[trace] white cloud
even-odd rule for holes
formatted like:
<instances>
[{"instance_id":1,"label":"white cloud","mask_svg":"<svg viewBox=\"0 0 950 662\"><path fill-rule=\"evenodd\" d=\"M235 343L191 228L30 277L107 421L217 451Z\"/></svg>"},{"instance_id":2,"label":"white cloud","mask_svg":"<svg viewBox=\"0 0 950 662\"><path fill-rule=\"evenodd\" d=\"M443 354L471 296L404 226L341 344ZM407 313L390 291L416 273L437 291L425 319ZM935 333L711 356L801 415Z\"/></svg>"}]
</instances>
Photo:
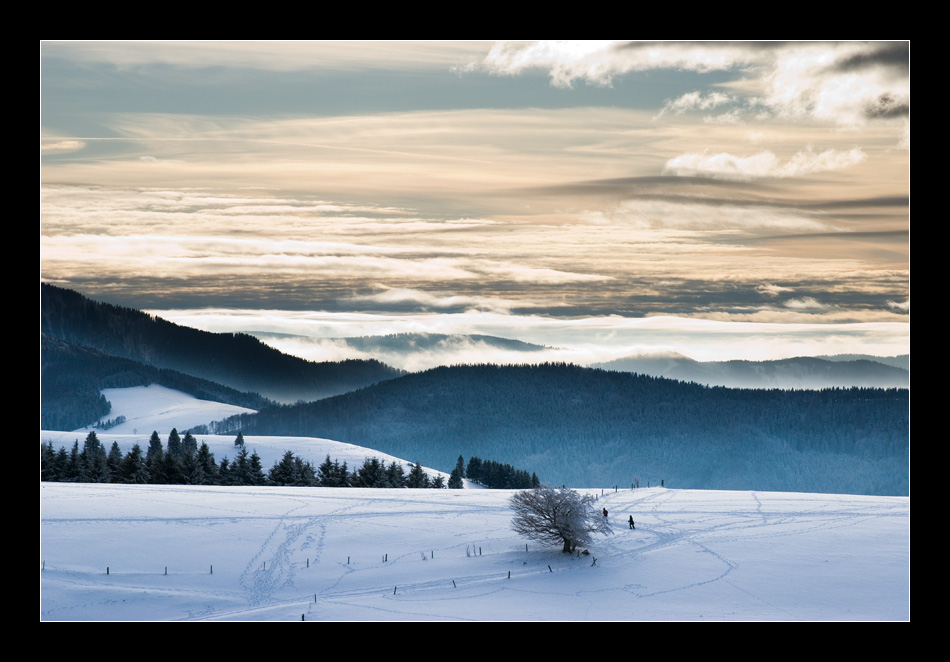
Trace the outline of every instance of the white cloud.
<instances>
[{"instance_id":1,"label":"white cloud","mask_svg":"<svg viewBox=\"0 0 950 662\"><path fill-rule=\"evenodd\" d=\"M803 311L815 311L815 312L827 310L829 307L821 303L816 299L812 297L804 297L799 299L792 299L785 302L784 305L787 309Z\"/></svg>"},{"instance_id":2,"label":"white cloud","mask_svg":"<svg viewBox=\"0 0 950 662\"><path fill-rule=\"evenodd\" d=\"M553 85L560 87L570 87L577 79L598 85L610 85L614 77L628 72L667 68L706 72L729 69L749 64L759 59L755 52L740 44L701 42L659 42L643 43L619 41L538 41L534 42L501 42L495 45L478 66L495 74L514 75L530 70L547 70Z\"/></svg>"},{"instance_id":3,"label":"white cloud","mask_svg":"<svg viewBox=\"0 0 950 662\"><path fill-rule=\"evenodd\" d=\"M41 152L59 152L76 151L85 148L86 144L85 142L78 140L60 140L52 143L41 144Z\"/></svg>"},{"instance_id":4,"label":"white cloud","mask_svg":"<svg viewBox=\"0 0 950 662\"><path fill-rule=\"evenodd\" d=\"M776 297L785 292L791 291L790 288L780 286L769 283L765 283L758 286L756 289L759 293L772 297Z\"/></svg>"},{"instance_id":5,"label":"white cloud","mask_svg":"<svg viewBox=\"0 0 950 662\"><path fill-rule=\"evenodd\" d=\"M889 307L902 312L910 312L910 303L909 298L904 301L894 301L888 302Z\"/></svg>"},{"instance_id":6,"label":"white cloud","mask_svg":"<svg viewBox=\"0 0 950 662\"><path fill-rule=\"evenodd\" d=\"M784 163L771 151L765 150L749 156L738 156L724 152L713 154L705 152L684 154L669 160L666 164L665 171L680 176L703 176L726 179L745 180L767 177L776 177L781 178L802 176L822 172L843 169L863 162L868 157L859 147L848 150L829 149L817 152L810 147L795 154Z\"/></svg>"},{"instance_id":7,"label":"white cloud","mask_svg":"<svg viewBox=\"0 0 950 662\"><path fill-rule=\"evenodd\" d=\"M909 104L909 78L901 60L906 48L905 42L689 42L537 41L533 42L503 42L495 45L478 66L482 69L499 75L516 75L533 70L548 71L552 85L568 88L578 80L597 85L610 85L615 77L629 72L668 69L699 72L734 71L739 76L730 86L743 95L749 106L767 110L768 114L794 118L807 118L840 125L862 124L870 120L904 115ZM721 105L729 95L719 92L706 94L690 92L667 104L661 113L703 109L703 104Z\"/></svg>"},{"instance_id":8,"label":"white cloud","mask_svg":"<svg viewBox=\"0 0 950 662\"><path fill-rule=\"evenodd\" d=\"M734 101L734 97L730 95L719 92L713 92L705 94L699 91L695 91L683 95L666 103L657 116L657 118L668 112L676 114L680 114L696 110L709 110Z\"/></svg>"}]
</instances>

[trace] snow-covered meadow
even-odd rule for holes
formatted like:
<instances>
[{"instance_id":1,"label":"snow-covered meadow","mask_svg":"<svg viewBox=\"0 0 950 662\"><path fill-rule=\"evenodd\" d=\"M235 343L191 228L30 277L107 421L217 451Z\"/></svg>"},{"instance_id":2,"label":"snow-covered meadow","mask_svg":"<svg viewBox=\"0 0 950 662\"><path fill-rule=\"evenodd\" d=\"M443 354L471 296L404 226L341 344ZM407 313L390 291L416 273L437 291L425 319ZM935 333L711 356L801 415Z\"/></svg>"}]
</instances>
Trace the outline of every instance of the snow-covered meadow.
<instances>
[{"instance_id":1,"label":"snow-covered meadow","mask_svg":"<svg viewBox=\"0 0 950 662\"><path fill-rule=\"evenodd\" d=\"M257 488L41 483L41 620L260 621L584 621L633 620L731 621L742 620L909 620L910 498L766 492L591 488L598 506L609 509L612 534L595 540L588 555L571 556L527 542L511 531L510 491L263 487ZM325 440L248 437L248 448L257 449L267 469L288 449L318 464L328 453L338 458L388 457L370 450ZM143 443L154 428L167 435L169 421L142 413L133 434L97 433L105 445ZM68 447L86 434L41 431L41 439ZM217 455L233 454L233 439L201 436ZM626 524L632 514L636 530Z\"/></svg>"},{"instance_id":2,"label":"snow-covered meadow","mask_svg":"<svg viewBox=\"0 0 950 662\"><path fill-rule=\"evenodd\" d=\"M596 540L587 556L572 557L518 538L510 529L509 491L324 488L243 488L46 483L41 486L41 620L58 620L499 621L516 620L904 620L909 618L909 503L907 498L801 494L672 490L660 488L604 492L597 505L608 508L614 534ZM636 520L635 531L625 524L629 514Z\"/></svg>"}]
</instances>

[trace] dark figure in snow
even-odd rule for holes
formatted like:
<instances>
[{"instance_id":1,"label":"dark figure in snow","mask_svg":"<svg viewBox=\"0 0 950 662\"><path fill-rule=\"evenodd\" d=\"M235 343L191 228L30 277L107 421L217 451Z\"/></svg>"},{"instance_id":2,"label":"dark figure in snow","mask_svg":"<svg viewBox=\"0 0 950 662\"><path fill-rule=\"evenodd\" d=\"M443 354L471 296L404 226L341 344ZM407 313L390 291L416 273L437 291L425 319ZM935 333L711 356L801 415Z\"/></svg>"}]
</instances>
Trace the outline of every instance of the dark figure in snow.
<instances>
[{"instance_id":1,"label":"dark figure in snow","mask_svg":"<svg viewBox=\"0 0 950 662\"><path fill-rule=\"evenodd\" d=\"M635 526L634 521L631 514L628 520L629 528L631 529L635 529Z\"/></svg>"},{"instance_id":2,"label":"dark figure in snow","mask_svg":"<svg viewBox=\"0 0 950 662\"><path fill-rule=\"evenodd\" d=\"M604 508L603 511L603 517L606 519L608 516L608 512L606 508Z\"/></svg>"}]
</instances>

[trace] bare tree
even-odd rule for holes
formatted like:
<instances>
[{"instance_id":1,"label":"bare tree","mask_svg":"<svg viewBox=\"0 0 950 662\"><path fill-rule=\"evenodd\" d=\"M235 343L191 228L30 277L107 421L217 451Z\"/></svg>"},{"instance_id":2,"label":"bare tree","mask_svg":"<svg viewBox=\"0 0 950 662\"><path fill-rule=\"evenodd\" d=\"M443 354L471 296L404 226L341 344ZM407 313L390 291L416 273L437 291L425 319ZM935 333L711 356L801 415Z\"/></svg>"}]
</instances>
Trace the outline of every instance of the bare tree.
<instances>
[{"instance_id":1,"label":"bare tree","mask_svg":"<svg viewBox=\"0 0 950 662\"><path fill-rule=\"evenodd\" d=\"M510 500L510 504L515 513L511 523L514 531L532 540L546 544L562 544L562 551L569 553L574 551L578 546L590 544L591 534L597 532L608 534L610 530L604 517L593 508L594 498L590 495L581 495L577 492L568 488L553 488L542 486L537 488L516 493Z\"/></svg>"}]
</instances>

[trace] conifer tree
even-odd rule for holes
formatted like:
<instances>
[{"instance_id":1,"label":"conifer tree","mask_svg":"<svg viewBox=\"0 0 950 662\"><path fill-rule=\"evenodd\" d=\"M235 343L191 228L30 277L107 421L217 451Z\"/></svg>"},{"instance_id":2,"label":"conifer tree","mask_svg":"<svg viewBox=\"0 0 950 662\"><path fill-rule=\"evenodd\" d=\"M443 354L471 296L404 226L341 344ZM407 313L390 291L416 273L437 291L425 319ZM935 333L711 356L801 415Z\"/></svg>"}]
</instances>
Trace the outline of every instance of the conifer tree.
<instances>
[{"instance_id":1,"label":"conifer tree","mask_svg":"<svg viewBox=\"0 0 950 662\"><path fill-rule=\"evenodd\" d=\"M319 485L326 487L336 487L340 486L337 481L337 471L339 467L338 463L334 463L331 459L328 453L325 460L319 467L317 475Z\"/></svg>"},{"instance_id":2,"label":"conifer tree","mask_svg":"<svg viewBox=\"0 0 950 662\"><path fill-rule=\"evenodd\" d=\"M110 474L112 480L116 482L121 482L121 470L123 457L117 441L114 440L107 457L107 464Z\"/></svg>"},{"instance_id":3,"label":"conifer tree","mask_svg":"<svg viewBox=\"0 0 950 662\"><path fill-rule=\"evenodd\" d=\"M110 478L107 456L105 450L94 431L89 431L80 458L80 482L91 482L96 483L109 482Z\"/></svg>"},{"instance_id":4,"label":"conifer tree","mask_svg":"<svg viewBox=\"0 0 950 662\"><path fill-rule=\"evenodd\" d=\"M300 477L298 471L298 467L295 461L295 457L293 452L288 450L284 454L281 460L277 461L271 469L268 475L269 480L272 484L284 486L289 485L296 485Z\"/></svg>"},{"instance_id":5,"label":"conifer tree","mask_svg":"<svg viewBox=\"0 0 950 662\"><path fill-rule=\"evenodd\" d=\"M151 461L156 456L161 457L164 453L162 442L157 431L153 431L150 438L146 454L146 460Z\"/></svg>"},{"instance_id":6,"label":"conifer tree","mask_svg":"<svg viewBox=\"0 0 950 662\"><path fill-rule=\"evenodd\" d=\"M242 446L230 469L232 480L232 484L239 485L251 485L251 472L249 454L245 446Z\"/></svg>"},{"instance_id":7,"label":"conifer tree","mask_svg":"<svg viewBox=\"0 0 950 662\"><path fill-rule=\"evenodd\" d=\"M184 436L182 442L182 448L185 456L189 455L194 456L197 454L198 446L196 438L192 435L190 431L187 431Z\"/></svg>"},{"instance_id":8,"label":"conifer tree","mask_svg":"<svg viewBox=\"0 0 950 662\"><path fill-rule=\"evenodd\" d=\"M59 466L57 453L53 447L52 440L41 445L41 481L55 482L62 479L61 475L63 467Z\"/></svg>"},{"instance_id":9,"label":"conifer tree","mask_svg":"<svg viewBox=\"0 0 950 662\"><path fill-rule=\"evenodd\" d=\"M234 484L234 478L232 474L231 465L227 457L226 456L222 458L217 470L217 485L229 485Z\"/></svg>"},{"instance_id":10,"label":"conifer tree","mask_svg":"<svg viewBox=\"0 0 950 662\"><path fill-rule=\"evenodd\" d=\"M252 485L265 485L267 482L267 478L264 473L260 457L254 450L249 459L249 473L251 482L249 483Z\"/></svg>"},{"instance_id":11,"label":"conifer tree","mask_svg":"<svg viewBox=\"0 0 950 662\"><path fill-rule=\"evenodd\" d=\"M406 476L402 464L393 460L386 470L386 486L398 488L406 486Z\"/></svg>"},{"instance_id":12,"label":"conifer tree","mask_svg":"<svg viewBox=\"0 0 950 662\"><path fill-rule=\"evenodd\" d=\"M202 484L219 484L218 479L218 466L215 462L214 456L206 442L202 442L196 455L196 463L201 468L202 474Z\"/></svg>"},{"instance_id":13,"label":"conifer tree","mask_svg":"<svg viewBox=\"0 0 950 662\"><path fill-rule=\"evenodd\" d=\"M172 456L176 460L181 460L184 455L182 443L176 428L173 428L169 435L167 445L167 454Z\"/></svg>"},{"instance_id":14,"label":"conifer tree","mask_svg":"<svg viewBox=\"0 0 950 662\"><path fill-rule=\"evenodd\" d=\"M145 484L151 482L146 459L139 445L136 443L123 459L120 473L122 482L136 484Z\"/></svg>"},{"instance_id":15,"label":"conifer tree","mask_svg":"<svg viewBox=\"0 0 950 662\"><path fill-rule=\"evenodd\" d=\"M407 486L411 488L426 488L430 486L430 480L428 474L423 469L421 465L417 462L412 466L407 483Z\"/></svg>"}]
</instances>

